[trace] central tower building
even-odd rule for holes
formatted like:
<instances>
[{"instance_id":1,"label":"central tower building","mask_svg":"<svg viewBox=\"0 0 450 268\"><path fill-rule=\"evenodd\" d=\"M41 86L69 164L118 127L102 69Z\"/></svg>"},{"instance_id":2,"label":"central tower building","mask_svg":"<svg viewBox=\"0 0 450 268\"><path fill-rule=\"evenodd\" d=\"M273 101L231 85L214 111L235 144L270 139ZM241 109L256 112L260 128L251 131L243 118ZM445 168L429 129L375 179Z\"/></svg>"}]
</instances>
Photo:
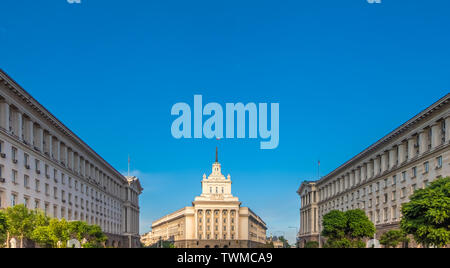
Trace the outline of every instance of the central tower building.
<instances>
[{"instance_id":1,"label":"central tower building","mask_svg":"<svg viewBox=\"0 0 450 268\"><path fill-rule=\"evenodd\" d=\"M247 248L260 247L265 244L266 234L266 225L263 220L247 207L241 207L241 203L238 198L233 196L231 190L231 178L229 174L226 178L222 173L221 165L218 161L218 153L216 147L216 160L212 166L212 171L209 176L203 175L202 183L202 191L201 195L196 197L192 203L193 207L187 207L165 216L152 223L152 231L142 237L142 242L148 246L160 246L163 241L169 241L179 248L206 248L210 247L223 248Z\"/></svg>"}]
</instances>

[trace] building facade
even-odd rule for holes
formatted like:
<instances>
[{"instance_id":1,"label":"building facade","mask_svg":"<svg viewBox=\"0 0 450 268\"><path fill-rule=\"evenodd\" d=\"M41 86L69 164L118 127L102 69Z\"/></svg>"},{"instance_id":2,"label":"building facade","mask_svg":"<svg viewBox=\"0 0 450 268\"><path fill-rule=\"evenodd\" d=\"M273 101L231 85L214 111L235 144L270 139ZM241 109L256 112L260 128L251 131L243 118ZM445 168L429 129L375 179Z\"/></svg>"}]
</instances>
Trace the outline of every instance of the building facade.
<instances>
[{"instance_id":1,"label":"building facade","mask_svg":"<svg viewBox=\"0 0 450 268\"><path fill-rule=\"evenodd\" d=\"M251 210L246 207L241 207L241 203L238 198L233 196L231 190L231 178L229 174L226 178L221 171L221 164L218 162L216 150L216 161L212 166L212 172L209 176L203 175L202 186L202 194L194 199L191 207L186 207L165 216L152 223L152 231L145 235L141 241L148 246L155 245L162 241L168 241L173 242L176 247L181 248L249 248L260 247L265 244L267 226L264 221Z\"/></svg>"},{"instance_id":2,"label":"building facade","mask_svg":"<svg viewBox=\"0 0 450 268\"><path fill-rule=\"evenodd\" d=\"M0 70L0 210L18 204L23 204L28 208L42 210L48 216L58 218L64 218L69 221L78 220L99 225L109 238L107 245L117 247L135 247L140 246L139 235L139 196L143 189L136 177L124 177L47 110L6 74Z\"/></svg>"},{"instance_id":3,"label":"building facade","mask_svg":"<svg viewBox=\"0 0 450 268\"><path fill-rule=\"evenodd\" d=\"M376 239L389 229L398 229L401 216L401 205L409 201L409 197L416 189L423 188L436 179L450 175L450 93L393 131L318 181L304 181L297 192L300 196L301 201L300 218L300 228L298 236L300 246L304 246L309 241L318 241L322 246L324 241L320 236L323 216L332 210L341 210L362 209L377 228Z\"/></svg>"}]
</instances>

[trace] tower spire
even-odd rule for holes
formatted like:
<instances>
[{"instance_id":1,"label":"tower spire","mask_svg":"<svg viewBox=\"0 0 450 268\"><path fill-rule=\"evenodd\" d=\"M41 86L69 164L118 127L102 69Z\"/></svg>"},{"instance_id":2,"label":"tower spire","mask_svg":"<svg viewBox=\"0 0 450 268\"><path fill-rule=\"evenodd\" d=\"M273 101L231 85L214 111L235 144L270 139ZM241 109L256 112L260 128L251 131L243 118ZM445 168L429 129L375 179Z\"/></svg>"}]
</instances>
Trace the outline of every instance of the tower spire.
<instances>
[{"instance_id":1,"label":"tower spire","mask_svg":"<svg viewBox=\"0 0 450 268\"><path fill-rule=\"evenodd\" d=\"M218 147L216 147L216 161L214 162L218 163Z\"/></svg>"}]
</instances>

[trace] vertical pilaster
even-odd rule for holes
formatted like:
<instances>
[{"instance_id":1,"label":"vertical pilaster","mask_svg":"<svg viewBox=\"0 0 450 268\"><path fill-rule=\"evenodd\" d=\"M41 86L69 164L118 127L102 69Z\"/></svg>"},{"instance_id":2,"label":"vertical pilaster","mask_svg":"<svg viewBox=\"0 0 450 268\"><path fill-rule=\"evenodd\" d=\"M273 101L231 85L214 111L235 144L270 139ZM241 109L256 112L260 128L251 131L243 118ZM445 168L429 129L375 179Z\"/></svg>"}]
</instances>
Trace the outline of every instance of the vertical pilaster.
<instances>
[{"instance_id":1,"label":"vertical pilaster","mask_svg":"<svg viewBox=\"0 0 450 268\"><path fill-rule=\"evenodd\" d=\"M436 122L431 127L431 136L432 134L431 141L431 148L433 149L440 145L442 140L441 135L440 124Z\"/></svg>"}]
</instances>

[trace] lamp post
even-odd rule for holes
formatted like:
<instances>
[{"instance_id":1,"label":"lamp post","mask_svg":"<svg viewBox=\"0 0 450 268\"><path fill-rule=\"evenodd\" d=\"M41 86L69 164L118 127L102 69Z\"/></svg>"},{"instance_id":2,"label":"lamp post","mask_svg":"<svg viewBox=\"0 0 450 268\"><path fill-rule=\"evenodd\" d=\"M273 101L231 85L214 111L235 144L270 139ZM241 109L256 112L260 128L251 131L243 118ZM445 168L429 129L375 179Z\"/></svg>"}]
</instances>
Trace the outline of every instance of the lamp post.
<instances>
[{"instance_id":1,"label":"lamp post","mask_svg":"<svg viewBox=\"0 0 450 268\"><path fill-rule=\"evenodd\" d=\"M298 249L299 245L298 234L299 230L298 227L290 226L287 228L295 229L296 233L296 246Z\"/></svg>"}]
</instances>

